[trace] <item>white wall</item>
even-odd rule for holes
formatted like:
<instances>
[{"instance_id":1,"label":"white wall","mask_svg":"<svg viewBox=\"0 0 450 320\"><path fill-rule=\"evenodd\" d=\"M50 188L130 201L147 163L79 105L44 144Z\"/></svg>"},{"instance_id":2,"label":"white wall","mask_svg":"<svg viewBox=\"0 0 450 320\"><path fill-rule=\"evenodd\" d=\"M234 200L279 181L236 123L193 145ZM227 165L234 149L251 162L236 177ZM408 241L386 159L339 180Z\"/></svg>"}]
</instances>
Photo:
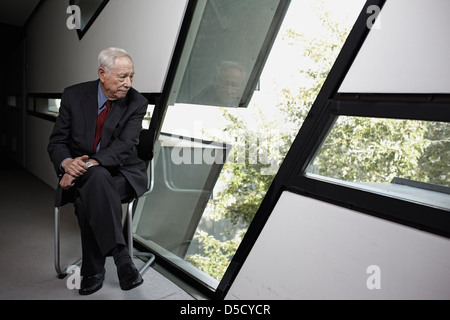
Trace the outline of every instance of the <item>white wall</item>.
<instances>
[{"instance_id":1,"label":"white wall","mask_svg":"<svg viewBox=\"0 0 450 320\"><path fill-rule=\"evenodd\" d=\"M56 174L47 152L47 148L49 137L52 131L54 123L34 116L27 115L25 124L26 128L26 132L25 139L26 143L25 166L28 170L31 173L52 187L56 187L58 182Z\"/></svg>"},{"instance_id":2,"label":"white wall","mask_svg":"<svg viewBox=\"0 0 450 320\"><path fill-rule=\"evenodd\" d=\"M136 73L133 85L138 91L154 93L162 90L188 0L110 0L82 40L79 40L75 30L68 30L66 22L70 15L66 13L68 1L49 0L44 2L29 24L26 39L26 71L27 93L61 93L65 87L81 82L97 79L97 58L99 51L110 46L124 47L134 59ZM39 178L52 186L56 186L56 178L46 150L53 123L27 114L25 122L25 167Z\"/></svg>"},{"instance_id":3,"label":"white wall","mask_svg":"<svg viewBox=\"0 0 450 320\"><path fill-rule=\"evenodd\" d=\"M339 91L344 92L389 93L450 93L450 78L447 73L450 68L450 41L450 29L448 23L448 14L450 10L450 0L430 0L426 1L418 0L388 0L382 10L380 17L380 28L371 30Z\"/></svg>"},{"instance_id":4,"label":"white wall","mask_svg":"<svg viewBox=\"0 0 450 320\"><path fill-rule=\"evenodd\" d=\"M285 192L280 199L251 252L227 295L226 299L450 299L450 240L421 231L313 199ZM379 277L381 289L368 290L367 280L376 273L367 273L367 267L377 265L380 269Z\"/></svg>"},{"instance_id":5,"label":"white wall","mask_svg":"<svg viewBox=\"0 0 450 320\"><path fill-rule=\"evenodd\" d=\"M79 40L75 30L68 30L66 22L70 15L66 13L69 1L49 0L44 2L36 15L31 22L27 31L27 76L28 92L43 93L41 92L59 93L67 86L80 82L97 79L97 54L103 49L111 46L122 47L130 53L135 63L136 72L134 86L140 92L161 92L187 2L186 0L110 0L82 40Z\"/></svg>"}]
</instances>

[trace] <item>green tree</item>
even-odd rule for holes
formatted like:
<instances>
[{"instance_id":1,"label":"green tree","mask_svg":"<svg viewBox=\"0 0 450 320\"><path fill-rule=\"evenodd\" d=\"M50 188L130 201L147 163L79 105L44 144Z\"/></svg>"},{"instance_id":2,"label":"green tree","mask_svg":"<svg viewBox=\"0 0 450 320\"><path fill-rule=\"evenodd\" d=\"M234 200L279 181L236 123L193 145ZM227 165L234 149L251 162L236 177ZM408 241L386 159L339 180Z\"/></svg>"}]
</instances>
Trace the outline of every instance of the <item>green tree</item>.
<instances>
[{"instance_id":1,"label":"green tree","mask_svg":"<svg viewBox=\"0 0 450 320\"><path fill-rule=\"evenodd\" d=\"M418 171L416 176L417 180L450 187L450 123L429 122L431 123L427 123L427 131L424 137L427 141L427 146L418 162Z\"/></svg>"},{"instance_id":2,"label":"green tree","mask_svg":"<svg viewBox=\"0 0 450 320\"><path fill-rule=\"evenodd\" d=\"M358 182L377 182L390 183L394 177L410 178L416 175L419 159L424 150L424 136L428 127L422 122L387 119L377 119L354 117L341 117L336 124L321 149L314 163L313 172L321 175L347 181Z\"/></svg>"}]
</instances>

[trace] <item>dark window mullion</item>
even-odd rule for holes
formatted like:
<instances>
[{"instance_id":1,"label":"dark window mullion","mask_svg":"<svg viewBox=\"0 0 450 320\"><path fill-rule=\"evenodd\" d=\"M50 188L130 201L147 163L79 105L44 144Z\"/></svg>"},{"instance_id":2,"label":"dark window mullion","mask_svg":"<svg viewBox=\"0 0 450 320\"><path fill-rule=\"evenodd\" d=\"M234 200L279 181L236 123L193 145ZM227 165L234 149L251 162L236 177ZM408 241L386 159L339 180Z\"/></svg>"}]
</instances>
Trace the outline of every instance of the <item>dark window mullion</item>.
<instances>
[{"instance_id":1,"label":"dark window mullion","mask_svg":"<svg viewBox=\"0 0 450 320\"><path fill-rule=\"evenodd\" d=\"M286 190L302 195L358 211L377 217L436 234L450 238L450 215L445 211L440 209L422 205L402 199L387 196L360 189L353 188L325 181L318 180L303 176L293 177L291 185Z\"/></svg>"},{"instance_id":2,"label":"dark window mullion","mask_svg":"<svg viewBox=\"0 0 450 320\"><path fill-rule=\"evenodd\" d=\"M399 119L445 122L450 122L450 107L449 103L441 102L425 102L375 101L358 101L334 100L330 102L334 115L357 116L365 117Z\"/></svg>"}]
</instances>

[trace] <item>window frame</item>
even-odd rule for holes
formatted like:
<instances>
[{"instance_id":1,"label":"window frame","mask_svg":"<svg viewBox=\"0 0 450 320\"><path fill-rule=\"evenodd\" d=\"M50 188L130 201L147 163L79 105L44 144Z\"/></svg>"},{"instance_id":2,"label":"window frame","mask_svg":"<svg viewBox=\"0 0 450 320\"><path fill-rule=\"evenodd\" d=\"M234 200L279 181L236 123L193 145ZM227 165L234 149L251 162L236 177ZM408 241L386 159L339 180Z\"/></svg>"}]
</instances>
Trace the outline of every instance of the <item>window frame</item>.
<instances>
[{"instance_id":1,"label":"window frame","mask_svg":"<svg viewBox=\"0 0 450 320\"><path fill-rule=\"evenodd\" d=\"M28 93L26 99L26 108L27 114L40 118L53 122L57 122L56 121L57 116L58 118L59 112L51 112L53 111L44 112L38 111L36 107L36 99L62 99L62 93ZM140 93L149 101L149 105L156 106L160 98L161 93ZM147 115L143 119L151 123L153 117L148 118Z\"/></svg>"},{"instance_id":2,"label":"window frame","mask_svg":"<svg viewBox=\"0 0 450 320\"><path fill-rule=\"evenodd\" d=\"M289 7L291 0L278 0L279 4L274 12L273 18L269 26L263 42L260 47L260 51L254 60L253 68L248 73L249 75L241 93L239 103L235 106L228 106L231 108L247 108L252 98L255 91L259 90L259 79L264 67L281 25L280 23L283 19ZM181 49L186 48L181 54L181 58L177 63L175 81L171 82L172 92L169 101L170 106L176 103L191 103L186 101L178 101L178 95L184 83L184 77L189 65L188 61L192 56L193 48L197 43L198 32L202 21L193 23L186 32L188 33L186 40L184 39L185 44ZM196 0L195 7L198 8L203 5ZM214 6L213 0L203 0L207 5L207 1L212 1ZM195 33L195 37L189 37L189 34L193 35ZM192 15L191 21L195 18Z\"/></svg>"},{"instance_id":3,"label":"window frame","mask_svg":"<svg viewBox=\"0 0 450 320\"><path fill-rule=\"evenodd\" d=\"M41 112L37 110L36 105L36 99L61 99L62 95L61 93L29 93L27 94L26 103L26 109L28 114L31 115L47 120L54 122L55 122L57 117L59 113L57 112Z\"/></svg>"},{"instance_id":4,"label":"window frame","mask_svg":"<svg viewBox=\"0 0 450 320\"><path fill-rule=\"evenodd\" d=\"M339 116L346 116L450 122L450 114L449 110L450 94L383 94L361 93L338 93L339 88L370 30L365 26L368 16L363 11L327 79L302 128L291 150L289 161L293 168L282 184L281 189L286 190L332 203L371 215L446 237L450 237L450 215L446 211L428 206L352 188L308 177L305 173L308 166L315 156ZM382 8L385 1L368 0L365 7L376 5Z\"/></svg>"}]
</instances>

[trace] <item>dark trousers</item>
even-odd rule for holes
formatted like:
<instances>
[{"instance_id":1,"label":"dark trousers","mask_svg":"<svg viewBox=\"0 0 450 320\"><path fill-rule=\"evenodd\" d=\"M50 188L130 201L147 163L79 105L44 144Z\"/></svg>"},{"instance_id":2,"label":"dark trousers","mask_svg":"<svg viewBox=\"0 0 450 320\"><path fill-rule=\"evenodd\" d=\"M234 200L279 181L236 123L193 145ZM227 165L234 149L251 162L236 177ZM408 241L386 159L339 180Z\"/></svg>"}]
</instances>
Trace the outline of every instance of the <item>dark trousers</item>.
<instances>
[{"instance_id":1,"label":"dark trousers","mask_svg":"<svg viewBox=\"0 0 450 320\"><path fill-rule=\"evenodd\" d=\"M123 175L118 172L112 174L106 169L100 166L91 167L76 183L77 195L74 204L81 232L82 250L82 261L81 276L90 276L102 272L105 264L105 259L117 245L126 245L123 232L122 221L122 202L126 201L132 197L134 192L132 187Z\"/></svg>"}]
</instances>

